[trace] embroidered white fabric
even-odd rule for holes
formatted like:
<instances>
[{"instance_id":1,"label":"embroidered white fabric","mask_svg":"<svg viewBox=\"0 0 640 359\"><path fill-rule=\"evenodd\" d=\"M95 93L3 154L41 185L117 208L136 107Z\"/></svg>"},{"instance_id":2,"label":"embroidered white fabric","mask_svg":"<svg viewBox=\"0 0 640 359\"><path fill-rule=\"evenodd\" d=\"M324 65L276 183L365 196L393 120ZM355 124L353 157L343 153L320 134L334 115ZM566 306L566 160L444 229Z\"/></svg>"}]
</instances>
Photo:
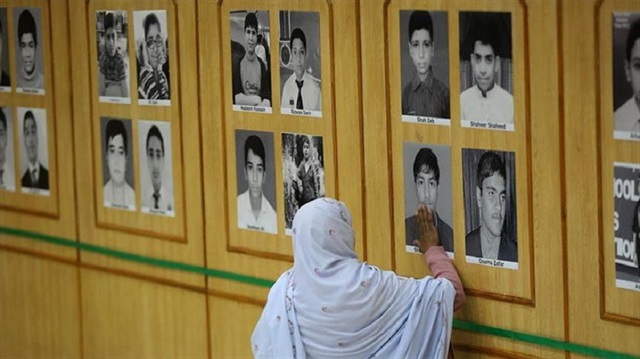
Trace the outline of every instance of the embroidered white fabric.
<instances>
[{"instance_id":1,"label":"embroidered white fabric","mask_svg":"<svg viewBox=\"0 0 640 359\"><path fill-rule=\"evenodd\" d=\"M350 212L343 203L329 198L320 198L305 205L296 214L293 223L294 266L280 277L271 289L267 303L252 335L252 351L257 358L445 358L449 345L453 317L454 287L448 280L428 277L419 280L403 277L359 261L354 250L354 234Z\"/></svg>"}]
</instances>

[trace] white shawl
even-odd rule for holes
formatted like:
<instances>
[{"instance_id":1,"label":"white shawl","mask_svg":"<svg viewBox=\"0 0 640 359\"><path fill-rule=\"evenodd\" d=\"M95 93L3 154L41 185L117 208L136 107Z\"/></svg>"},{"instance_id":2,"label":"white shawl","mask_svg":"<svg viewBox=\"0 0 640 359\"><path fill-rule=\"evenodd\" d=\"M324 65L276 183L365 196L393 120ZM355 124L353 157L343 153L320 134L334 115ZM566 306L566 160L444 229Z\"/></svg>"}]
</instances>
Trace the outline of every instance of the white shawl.
<instances>
[{"instance_id":1,"label":"white shawl","mask_svg":"<svg viewBox=\"0 0 640 359\"><path fill-rule=\"evenodd\" d=\"M349 210L340 202L326 197L310 202L298 211L293 222L294 266L280 277L271 289L267 303L252 335L252 347L255 358L445 358L449 345L453 315L454 287L448 280L428 277L418 280L399 276L359 261L354 250L354 235Z\"/></svg>"}]
</instances>

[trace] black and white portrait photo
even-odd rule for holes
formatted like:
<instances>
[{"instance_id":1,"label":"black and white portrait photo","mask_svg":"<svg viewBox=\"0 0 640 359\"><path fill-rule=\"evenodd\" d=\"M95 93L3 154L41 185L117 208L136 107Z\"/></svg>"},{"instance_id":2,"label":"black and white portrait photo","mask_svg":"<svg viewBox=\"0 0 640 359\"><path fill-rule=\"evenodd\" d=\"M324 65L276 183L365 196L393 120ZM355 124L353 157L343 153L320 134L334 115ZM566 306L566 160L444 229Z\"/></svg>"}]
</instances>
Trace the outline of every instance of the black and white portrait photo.
<instances>
[{"instance_id":1,"label":"black and white portrait photo","mask_svg":"<svg viewBox=\"0 0 640 359\"><path fill-rule=\"evenodd\" d=\"M165 10L156 10L152 11L134 11L134 31L136 55L136 66L138 77L138 103L144 105L170 105L170 81L168 47L168 38L167 15Z\"/></svg>"},{"instance_id":2,"label":"black and white portrait photo","mask_svg":"<svg viewBox=\"0 0 640 359\"><path fill-rule=\"evenodd\" d=\"M466 241L466 258L467 262L491 266L501 268L518 269L517 222L516 203L515 153L480 149L463 149L462 154Z\"/></svg>"},{"instance_id":3,"label":"black and white portrait photo","mask_svg":"<svg viewBox=\"0 0 640 359\"><path fill-rule=\"evenodd\" d=\"M405 243L407 252L420 254L419 248L414 243L419 237L417 214L419 204L423 204L430 208L434 211L435 224L441 244L449 256L453 259L454 245L452 225L453 221L453 210L451 180L451 151L450 146L422 144L424 143L403 142L404 203L405 231Z\"/></svg>"},{"instance_id":4,"label":"black and white portrait photo","mask_svg":"<svg viewBox=\"0 0 640 359\"><path fill-rule=\"evenodd\" d=\"M132 146L132 125L131 120L106 117L101 117L100 125L101 129L101 136L103 159L102 163L103 193L103 205L106 207L134 211L136 208L136 194L134 188L134 182Z\"/></svg>"},{"instance_id":5,"label":"black and white portrait photo","mask_svg":"<svg viewBox=\"0 0 640 359\"><path fill-rule=\"evenodd\" d=\"M449 55L448 36L448 24L447 13L443 11L404 10L400 12L400 48L402 96L402 121L444 125L450 125Z\"/></svg>"},{"instance_id":6,"label":"black and white portrait photo","mask_svg":"<svg viewBox=\"0 0 640 359\"><path fill-rule=\"evenodd\" d=\"M614 224L616 283L616 287L640 292L640 167L640 163L614 163Z\"/></svg>"},{"instance_id":7,"label":"black and white portrait photo","mask_svg":"<svg viewBox=\"0 0 640 359\"><path fill-rule=\"evenodd\" d=\"M640 13L612 13L613 53L612 60L614 119L614 138L619 139L640 141Z\"/></svg>"},{"instance_id":8,"label":"black and white portrait photo","mask_svg":"<svg viewBox=\"0 0 640 359\"><path fill-rule=\"evenodd\" d=\"M96 30L97 54L98 62L97 66L98 84L98 91L100 102L119 103L130 104L130 91L129 87L130 81L129 53L128 48L128 24L127 11L96 11Z\"/></svg>"},{"instance_id":9,"label":"black and white portrait photo","mask_svg":"<svg viewBox=\"0 0 640 359\"><path fill-rule=\"evenodd\" d=\"M512 30L511 13L501 12L460 12L459 17L460 51L460 95L461 125L465 127L510 131L514 130L513 68L512 43Z\"/></svg>"},{"instance_id":10,"label":"black and white portrait photo","mask_svg":"<svg viewBox=\"0 0 640 359\"><path fill-rule=\"evenodd\" d=\"M19 126L18 131L20 135L20 155L21 181L22 193L42 195L48 196L50 193L49 170L48 135L47 128L46 113L45 109L18 107L17 112Z\"/></svg>"},{"instance_id":11,"label":"black and white portrait photo","mask_svg":"<svg viewBox=\"0 0 640 359\"><path fill-rule=\"evenodd\" d=\"M9 57L9 50L8 46L9 42L9 31L7 19L7 8L3 7L0 10L0 80L0 92L11 92L11 78L9 74L10 70Z\"/></svg>"},{"instance_id":12,"label":"black and white portrait photo","mask_svg":"<svg viewBox=\"0 0 640 359\"><path fill-rule=\"evenodd\" d=\"M281 95L281 112L284 114L322 117L321 68L321 49L319 16L318 12L279 11L280 25L280 73Z\"/></svg>"},{"instance_id":13,"label":"black and white portrait photo","mask_svg":"<svg viewBox=\"0 0 640 359\"><path fill-rule=\"evenodd\" d=\"M272 113L270 45L269 11L248 11L234 11L230 12L232 83L233 110L266 113Z\"/></svg>"},{"instance_id":14,"label":"black and white portrait photo","mask_svg":"<svg viewBox=\"0 0 640 359\"><path fill-rule=\"evenodd\" d=\"M14 150L13 133L14 126L12 110L10 107L0 107L0 190L9 191L13 192L15 189Z\"/></svg>"},{"instance_id":15,"label":"black and white portrait photo","mask_svg":"<svg viewBox=\"0 0 640 359\"><path fill-rule=\"evenodd\" d=\"M285 212L285 227L288 235L290 234L293 218L300 207L313 200L325 196L325 183L323 153L323 140L321 136L314 136L305 134L283 133L282 138L283 170L283 176Z\"/></svg>"},{"instance_id":16,"label":"black and white portrait photo","mask_svg":"<svg viewBox=\"0 0 640 359\"><path fill-rule=\"evenodd\" d=\"M237 189L237 224L239 229L254 230L273 234L277 234L277 224L275 182L274 137L273 133L256 131L236 130L236 167Z\"/></svg>"},{"instance_id":17,"label":"black and white portrait photo","mask_svg":"<svg viewBox=\"0 0 640 359\"><path fill-rule=\"evenodd\" d=\"M44 75L44 56L43 49L46 45L44 39L47 37L42 33L41 10L37 7L15 7L13 20L15 35L16 33L15 42L16 65L17 93L45 94Z\"/></svg>"},{"instance_id":18,"label":"black and white portrait photo","mask_svg":"<svg viewBox=\"0 0 640 359\"><path fill-rule=\"evenodd\" d=\"M171 126L170 122L140 120L138 123L138 151L139 155L141 198L141 208L143 213L148 213L168 216L173 217L175 213L172 158Z\"/></svg>"}]
</instances>

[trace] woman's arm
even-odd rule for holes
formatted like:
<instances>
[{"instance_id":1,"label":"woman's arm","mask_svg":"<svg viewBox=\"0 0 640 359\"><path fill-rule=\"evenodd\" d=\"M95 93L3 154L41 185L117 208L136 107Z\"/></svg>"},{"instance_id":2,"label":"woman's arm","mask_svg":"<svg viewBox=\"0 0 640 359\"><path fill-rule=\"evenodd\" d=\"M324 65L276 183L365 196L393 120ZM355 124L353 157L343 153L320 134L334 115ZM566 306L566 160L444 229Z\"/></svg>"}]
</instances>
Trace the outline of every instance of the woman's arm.
<instances>
[{"instance_id":1,"label":"woman's arm","mask_svg":"<svg viewBox=\"0 0 640 359\"><path fill-rule=\"evenodd\" d=\"M451 260L450 260L442 246L432 246L426 251L424 256L427 264L435 279L436 278L445 278L451 282L455 289L454 310L458 310L466 301L466 296L459 276Z\"/></svg>"},{"instance_id":2,"label":"woman's arm","mask_svg":"<svg viewBox=\"0 0 640 359\"><path fill-rule=\"evenodd\" d=\"M425 255L425 260L430 270L435 278L445 278L452 283L456 292L454 302L454 310L458 309L465 303L466 299L463 287L457 272L448 256L441 245L438 233L434 223L434 213L432 209L428 208L423 204L420 204L417 215L418 217L419 239L414 242Z\"/></svg>"}]
</instances>

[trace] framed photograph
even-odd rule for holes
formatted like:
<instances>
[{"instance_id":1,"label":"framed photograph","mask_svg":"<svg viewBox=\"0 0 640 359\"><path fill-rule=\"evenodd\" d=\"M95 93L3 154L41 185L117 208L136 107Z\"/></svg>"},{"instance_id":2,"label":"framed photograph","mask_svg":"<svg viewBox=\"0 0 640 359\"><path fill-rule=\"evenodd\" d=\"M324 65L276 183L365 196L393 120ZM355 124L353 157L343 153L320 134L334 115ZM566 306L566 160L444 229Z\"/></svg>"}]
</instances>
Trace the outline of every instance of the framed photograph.
<instances>
[{"instance_id":1,"label":"framed photograph","mask_svg":"<svg viewBox=\"0 0 640 359\"><path fill-rule=\"evenodd\" d=\"M126 104L130 104L130 75L128 41L128 16L127 11L121 10L116 11L96 11L96 29L97 57L98 93L100 102Z\"/></svg>"},{"instance_id":2,"label":"framed photograph","mask_svg":"<svg viewBox=\"0 0 640 359\"><path fill-rule=\"evenodd\" d=\"M282 133L283 177L285 212L285 228L286 234L290 235L291 231L293 218L300 207L313 200L325 196L325 186L323 154L323 138L320 136L315 136L306 134L286 133Z\"/></svg>"},{"instance_id":3,"label":"framed photograph","mask_svg":"<svg viewBox=\"0 0 640 359\"><path fill-rule=\"evenodd\" d=\"M449 57L448 34L448 20L446 11L402 10L400 14L400 44L402 121L411 122L444 125L450 125Z\"/></svg>"},{"instance_id":4,"label":"framed photograph","mask_svg":"<svg viewBox=\"0 0 640 359\"><path fill-rule=\"evenodd\" d=\"M466 127L506 131L514 131L514 101L512 41L512 28L511 13L503 12L460 12L459 17L460 51L460 93L461 126Z\"/></svg>"},{"instance_id":5,"label":"framed photograph","mask_svg":"<svg viewBox=\"0 0 640 359\"><path fill-rule=\"evenodd\" d=\"M13 131L14 130L12 109L9 107L0 107L0 190L15 192L15 180L14 152Z\"/></svg>"},{"instance_id":6,"label":"framed photograph","mask_svg":"<svg viewBox=\"0 0 640 359\"><path fill-rule=\"evenodd\" d=\"M134 166L132 152L132 125L131 120L106 117L101 117L101 138L103 158L102 168L103 180L103 203L104 207L112 208L131 211L135 211L136 207L136 194L134 188L135 184L134 179Z\"/></svg>"},{"instance_id":7,"label":"framed photograph","mask_svg":"<svg viewBox=\"0 0 640 359\"><path fill-rule=\"evenodd\" d=\"M9 74L10 73L9 52L8 46L9 40L9 31L7 19L7 8L3 7L0 10L0 92L11 92L11 78Z\"/></svg>"},{"instance_id":8,"label":"framed photograph","mask_svg":"<svg viewBox=\"0 0 640 359\"><path fill-rule=\"evenodd\" d=\"M261 11L239 10L230 12L231 40L232 88L233 110L240 111L266 113L272 113L271 80L271 63L269 11Z\"/></svg>"},{"instance_id":9,"label":"framed photograph","mask_svg":"<svg viewBox=\"0 0 640 359\"><path fill-rule=\"evenodd\" d=\"M318 117L322 117L321 66L321 46L319 16L319 12L280 11L280 73L281 95L281 110L282 114Z\"/></svg>"},{"instance_id":10,"label":"framed photograph","mask_svg":"<svg viewBox=\"0 0 640 359\"><path fill-rule=\"evenodd\" d=\"M20 159L20 166L22 175L21 182L22 193L49 196L50 192L49 175L49 160L48 145L47 141L48 137L46 117L46 109L17 107L17 113L19 126L18 131L19 135Z\"/></svg>"},{"instance_id":11,"label":"framed photograph","mask_svg":"<svg viewBox=\"0 0 640 359\"><path fill-rule=\"evenodd\" d=\"M15 42L16 65L17 93L23 93L45 95L44 74L44 66L43 49L46 45L44 40L48 37L43 34L41 19L41 10L37 7L14 7L14 30L16 35Z\"/></svg>"},{"instance_id":12,"label":"framed photograph","mask_svg":"<svg viewBox=\"0 0 640 359\"><path fill-rule=\"evenodd\" d=\"M479 149L468 149L462 148L462 157L466 239L466 262L502 268L518 269L517 210L516 202L515 153L509 152Z\"/></svg>"},{"instance_id":13,"label":"framed photograph","mask_svg":"<svg viewBox=\"0 0 640 359\"><path fill-rule=\"evenodd\" d=\"M407 252L420 254L419 248L412 242L419 239L419 233L417 217L418 205L423 203L434 211L435 224L442 245L449 256L453 259L454 253L454 239L452 226L453 222L453 210L451 180L451 151L450 146L423 144L424 143L403 142L403 149L405 230L405 243Z\"/></svg>"},{"instance_id":14,"label":"framed photograph","mask_svg":"<svg viewBox=\"0 0 640 359\"><path fill-rule=\"evenodd\" d=\"M637 291L640 291L640 170L640 164L620 163L614 163L614 217L615 257L616 279L616 287Z\"/></svg>"},{"instance_id":15,"label":"framed photograph","mask_svg":"<svg viewBox=\"0 0 640 359\"><path fill-rule=\"evenodd\" d=\"M275 182L274 137L273 133L243 130L236 130L236 166L237 188L237 224L239 229L251 230L277 234L277 224Z\"/></svg>"},{"instance_id":16,"label":"framed photograph","mask_svg":"<svg viewBox=\"0 0 640 359\"><path fill-rule=\"evenodd\" d=\"M168 48L168 38L167 15L165 10L155 10L151 11L134 11L134 29L136 56L136 66L138 77L138 103L142 105L162 105L167 106L171 104L169 55Z\"/></svg>"},{"instance_id":17,"label":"framed photograph","mask_svg":"<svg viewBox=\"0 0 640 359\"><path fill-rule=\"evenodd\" d=\"M147 213L174 217L175 213L172 154L171 123L162 121L149 121L139 120L138 125L138 135L141 193L141 208L143 213Z\"/></svg>"},{"instance_id":18,"label":"framed photograph","mask_svg":"<svg viewBox=\"0 0 640 359\"><path fill-rule=\"evenodd\" d=\"M612 73L613 77L614 139L640 141L640 13L612 13L613 54L612 58L613 66Z\"/></svg>"}]
</instances>

